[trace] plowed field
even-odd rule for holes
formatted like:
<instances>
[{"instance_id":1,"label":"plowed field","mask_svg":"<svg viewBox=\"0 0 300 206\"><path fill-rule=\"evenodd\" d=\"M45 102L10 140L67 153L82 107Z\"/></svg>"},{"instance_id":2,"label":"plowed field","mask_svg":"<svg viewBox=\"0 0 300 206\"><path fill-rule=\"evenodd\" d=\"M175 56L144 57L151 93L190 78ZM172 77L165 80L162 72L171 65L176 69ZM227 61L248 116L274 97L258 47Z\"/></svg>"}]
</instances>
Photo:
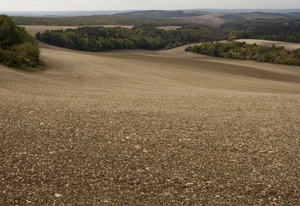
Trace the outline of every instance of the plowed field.
<instances>
[{"instance_id":1,"label":"plowed field","mask_svg":"<svg viewBox=\"0 0 300 206\"><path fill-rule=\"evenodd\" d=\"M78 52L41 44L41 57L48 65L48 70L32 73L26 73L0 66L0 205L286 205L300 205L300 161L300 68L296 67L212 58L184 52L182 47L168 51L122 51L99 53Z\"/></svg>"}]
</instances>

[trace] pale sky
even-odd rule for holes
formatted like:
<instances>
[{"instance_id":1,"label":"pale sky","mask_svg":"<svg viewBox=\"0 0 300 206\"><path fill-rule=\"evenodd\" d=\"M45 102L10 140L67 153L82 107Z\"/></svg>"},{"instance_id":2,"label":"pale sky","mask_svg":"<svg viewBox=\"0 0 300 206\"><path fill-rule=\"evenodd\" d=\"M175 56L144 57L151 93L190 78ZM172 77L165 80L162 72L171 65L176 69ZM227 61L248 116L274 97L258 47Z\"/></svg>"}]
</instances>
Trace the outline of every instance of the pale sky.
<instances>
[{"instance_id":1,"label":"pale sky","mask_svg":"<svg viewBox=\"0 0 300 206\"><path fill-rule=\"evenodd\" d=\"M300 9L300 0L149 0L145 1L139 0L0 0L0 11L60 11L99 10L143 10L158 9L165 10L188 9L197 9L201 8L218 9Z\"/></svg>"}]
</instances>

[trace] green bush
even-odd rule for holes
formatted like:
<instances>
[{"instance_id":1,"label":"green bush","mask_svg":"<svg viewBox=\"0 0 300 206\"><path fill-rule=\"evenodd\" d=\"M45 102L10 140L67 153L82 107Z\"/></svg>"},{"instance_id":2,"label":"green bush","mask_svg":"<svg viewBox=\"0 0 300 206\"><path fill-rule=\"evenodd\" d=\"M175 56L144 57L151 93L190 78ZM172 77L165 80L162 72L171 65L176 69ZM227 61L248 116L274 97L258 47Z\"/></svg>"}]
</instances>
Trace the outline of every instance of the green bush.
<instances>
[{"instance_id":1,"label":"green bush","mask_svg":"<svg viewBox=\"0 0 300 206\"><path fill-rule=\"evenodd\" d=\"M5 15L0 15L0 63L6 66L11 67L26 69L38 66L39 62L39 56L40 52L38 46L38 44L33 36L29 35L25 30L25 28L22 28L15 25L11 18Z\"/></svg>"},{"instance_id":2,"label":"green bush","mask_svg":"<svg viewBox=\"0 0 300 206\"><path fill-rule=\"evenodd\" d=\"M246 60L252 60L262 62L267 62L271 63L282 64L295 65L300 66L300 49L292 51L287 50L283 47L276 47L274 44L272 47L260 46L253 44L247 44L244 42L235 42L227 43L216 42L212 43L205 43L200 45L196 45L192 47L186 47L186 51L212 56L226 58Z\"/></svg>"},{"instance_id":3,"label":"green bush","mask_svg":"<svg viewBox=\"0 0 300 206\"><path fill-rule=\"evenodd\" d=\"M185 26L179 29L172 31L173 30L168 31L151 26L132 27L132 29L117 27L110 28L100 27L84 27L76 29L72 29L51 31L46 31L42 33L37 33L36 38L41 41L50 44L66 48L87 51L103 51L119 49L146 49L151 50L164 49L168 49L191 43L225 39L225 35L218 29L200 25L198 26Z\"/></svg>"}]
</instances>

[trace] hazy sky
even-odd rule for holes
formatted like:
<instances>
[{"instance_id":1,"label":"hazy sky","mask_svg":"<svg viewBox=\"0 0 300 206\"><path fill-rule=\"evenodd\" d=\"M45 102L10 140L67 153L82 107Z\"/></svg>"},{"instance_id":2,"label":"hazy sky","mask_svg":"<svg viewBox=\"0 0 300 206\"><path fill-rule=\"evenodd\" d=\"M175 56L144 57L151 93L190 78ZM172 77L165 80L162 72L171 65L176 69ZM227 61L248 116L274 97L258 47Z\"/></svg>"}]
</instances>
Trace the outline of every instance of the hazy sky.
<instances>
[{"instance_id":1,"label":"hazy sky","mask_svg":"<svg viewBox=\"0 0 300 206\"><path fill-rule=\"evenodd\" d=\"M300 0L149 0L145 1L141 0L0 0L0 11L38 11L45 10L43 11L64 10L62 11L71 10L141 10L160 9L164 10L185 9L205 8L216 9L300 9Z\"/></svg>"}]
</instances>

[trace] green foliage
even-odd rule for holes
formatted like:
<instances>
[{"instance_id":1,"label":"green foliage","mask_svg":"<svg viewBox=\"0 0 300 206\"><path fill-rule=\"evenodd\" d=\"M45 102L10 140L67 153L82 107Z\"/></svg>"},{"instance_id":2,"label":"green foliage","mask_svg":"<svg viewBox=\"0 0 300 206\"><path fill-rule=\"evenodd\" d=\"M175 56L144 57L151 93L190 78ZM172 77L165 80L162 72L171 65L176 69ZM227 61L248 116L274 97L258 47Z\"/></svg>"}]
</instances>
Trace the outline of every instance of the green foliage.
<instances>
[{"instance_id":1,"label":"green foliage","mask_svg":"<svg viewBox=\"0 0 300 206\"><path fill-rule=\"evenodd\" d=\"M159 19L174 18L183 17L194 16L198 16L202 15L207 14L206 12L198 11L192 11L186 12L182 10L169 11L161 10L147 10L143 11L136 11L124 13L115 14L115 16L120 16L125 17L132 16L141 18L154 19Z\"/></svg>"},{"instance_id":2,"label":"green foliage","mask_svg":"<svg viewBox=\"0 0 300 206\"><path fill-rule=\"evenodd\" d=\"M277 14L258 12L252 13L230 14L221 15L221 18L226 19L226 23L222 24L220 27L229 40L241 38L246 38L261 39L290 42L300 43L300 37L299 14L295 13L285 14ZM19 25L50 25L73 26L105 25L125 25L142 26L146 25L159 26L177 26L200 25L196 23L187 23L179 17L198 16L205 14L204 12L196 11L191 12L177 11L163 11L151 10L149 11L138 11L113 15L76 16L72 17L13 17L14 21Z\"/></svg>"},{"instance_id":3,"label":"green foliage","mask_svg":"<svg viewBox=\"0 0 300 206\"><path fill-rule=\"evenodd\" d=\"M16 26L10 17L1 14L0 19L0 63L9 67L23 68L34 67L38 66L39 60L39 54L40 52L37 43L34 38L27 33L24 28Z\"/></svg>"},{"instance_id":4,"label":"green foliage","mask_svg":"<svg viewBox=\"0 0 300 206\"><path fill-rule=\"evenodd\" d=\"M164 49L169 49L178 46L190 43L224 39L224 36L220 30L206 26L186 26L176 30L172 30L168 31L151 26L135 27L131 29L119 27L113 27L109 28L101 27L84 27L76 29L72 29L51 31L46 31L42 33L37 33L36 38L43 42L62 47L85 51L103 51L119 49L147 49L151 50Z\"/></svg>"},{"instance_id":5,"label":"green foliage","mask_svg":"<svg viewBox=\"0 0 300 206\"><path fill-rule=\"evenodd\" d=\"M22 43L22 39L24 38L24 33L22 29L18 27L13 23L12 19L7 17L8 16L0 16L0 47L4 49L9 47L13 45L14 44L18 44Z\"/></svg>"},{"instance_id":6,"label":"green foliage","mask_svg":"<svg viewBox=\"0 0 300 206\"><path fill-rule=\"evenodd\" d=\"M273 45L272 47L259 46L255 44L247 44L244 42L238 42L226 43L216 42L214 43L206 43L198 45L191 47L187 47L186 50L192 52L211 56L227 58L235 59L248 60L252 60L256 61L274 63L278 64L282 64L295 65L300 66L300 49L292 51L287 50L283 47L277 47Z\"/></svg>"},{"instance_id":7,"label":"green foliage","mask_svg":"<svg viewBox=\"0 0 300 206\"><path fill-rule=\"evenodd\" d=\"M270 20L266 19L246 20L239 20L241 19L235 21L229 22L221 26L221 29L223 29L229 33L228 40L239 39L245 38L248 39L261 39L279 41L298 43L300 43L300 19L276 19Z\"/></svg>"},{"instance_id":8,"label":"green foliage","mask_svg":"<svg viewBox=\"0 0 300 206\"><path fill-rule=\"evenodd\" d=\"M100 25L131 25L135 26L150 25L162 26L179 25L184 25L188 24L184 21L177 18L181 17L196 16L204 15L206 12L196 11L190 11L188 12L180 10L176 11L152 10L145 11L137 11L124 13L120 13L112 15L103 15L81 16L59 17L60 16L52 17L13 17L14 21L19 25L50 25L73 26L77 26Z\"/></svg>"},{"instance_id":9,"label":"green foliage","mask_svg":"<svg viewBox=\"0 0 300 206\"><path fill-rule=\"evenodd\" d=\"M282 18L286 19L288 18L292 18L296 15L292 15L292 13L283 14L279 13L260 12L249 12L251 13L246 12L246 13L227 14L220 16L220 17L227 20L228 21L234 21L238 20L261 19L267 20L271 19L274 20Z\"/></svg>"},{"instance_id":10,"label":"green foliage","mask_svg":"<svg viewBox=\"0 0 300 206\"><path fill-rule=\"evenodd\" d=\"M174 25L178 25L187 24L182 21L174 19L168 18L167 19L163 18L142 18L138 16L122 15L96 15L92 16L85 16L63 17L17 17L13 17L13 20L19 25L48 25L71 26L78 26L101 25L128 25L139 26L147 24L148 25L152 24L158 26Z\"/></svg>"}]
</instances>

